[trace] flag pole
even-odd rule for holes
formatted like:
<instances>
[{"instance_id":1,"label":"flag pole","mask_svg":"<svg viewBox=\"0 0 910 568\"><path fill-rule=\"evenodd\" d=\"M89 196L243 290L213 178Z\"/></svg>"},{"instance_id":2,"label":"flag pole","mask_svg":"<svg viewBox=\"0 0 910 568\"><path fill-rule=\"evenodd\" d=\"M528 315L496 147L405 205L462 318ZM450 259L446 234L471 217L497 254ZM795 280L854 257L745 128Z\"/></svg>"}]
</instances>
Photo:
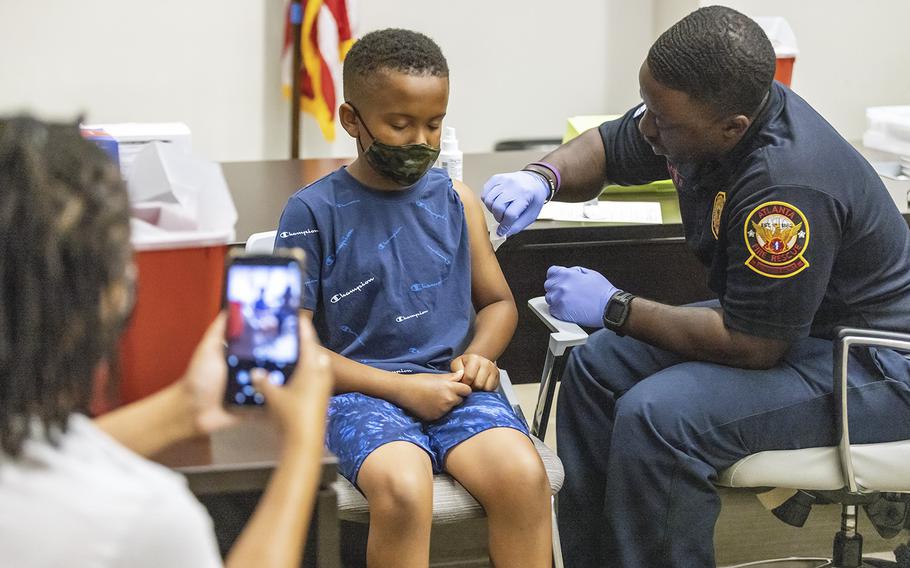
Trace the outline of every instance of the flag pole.
<instances>
[{"instance_id":1,"label":"flag pole","mask_svg":"<svg viewBox=\"0 0 910 568\"><path fill-rule=\"evenodd\" d=\"M300 73L302 65L302 54L301 50L302 40L302 28L303 12L301 0L291 0L290 11L293 34L292 61L291 110L291 159L297 159L300 155L300 81Z\"/></svg>"}]
</instances>

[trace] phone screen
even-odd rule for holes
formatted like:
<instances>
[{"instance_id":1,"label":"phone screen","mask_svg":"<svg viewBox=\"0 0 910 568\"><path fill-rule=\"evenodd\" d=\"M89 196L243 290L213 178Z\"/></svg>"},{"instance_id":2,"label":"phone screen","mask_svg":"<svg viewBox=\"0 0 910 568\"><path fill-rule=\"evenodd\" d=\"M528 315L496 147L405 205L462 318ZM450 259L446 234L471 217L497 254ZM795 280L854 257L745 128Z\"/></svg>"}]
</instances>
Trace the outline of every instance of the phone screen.
<instances>
[{"instance_id":1,"label":"phone screen","mask_svg":"<svg viewBox=\"0 0 910 568\"><path fill-rule=\"evenodd\" d=\"M229 265L226 278L225 297L228 318L226 331L228 378L225 400L227 404L247 406L264 404L264 397L256 392L251 382L251 370L257 368L263 369L272 383L283 384L291 377L299 355L299 329L298 314L301 304L301 265L295 258L277 256L238 257Z\"/></svg>"}]
</instances>

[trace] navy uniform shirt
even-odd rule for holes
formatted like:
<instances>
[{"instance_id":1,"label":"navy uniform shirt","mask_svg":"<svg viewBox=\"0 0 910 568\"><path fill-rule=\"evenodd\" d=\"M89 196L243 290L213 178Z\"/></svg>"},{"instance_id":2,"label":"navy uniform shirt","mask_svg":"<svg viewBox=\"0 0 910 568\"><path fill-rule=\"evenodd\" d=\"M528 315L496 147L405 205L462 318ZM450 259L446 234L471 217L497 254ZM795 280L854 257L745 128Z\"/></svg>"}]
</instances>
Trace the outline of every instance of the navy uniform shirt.
<instances>
[{"instance_id":1,"label":"navy uniform shirt","mask_svg":"<svg viewBox=\"0 0 910 568\"><path fill-rule=\"evenodd\" d=\"M363 185L342 168L302 189L289 199L279 224L275 247L301 247L306 253L303 307L314 312L314 326L324 346L350 359L385 370L400 373L447 372L452 358L463 353L474 313L471 298L471 273L468 231L462 203L444 169L432 169L412 187L399 191L378 191Z\"/></svg>"},{"instance_id":2,"label":"navy uniform shirt","mask_svg":"<svg viewBox=\"0 0 910 568\"><path fill-rule=\"evenodd\" d=\"M910 332L910 231L872 166L813 109L792 91L775 81L767 101L738 145L719 160L698 166L668 163L665 157L655 155L638 130L639 107L599 127L605 147L608 180L621 185L640 184L671 177L677 188L687 245L709 269L709 287L719 296L727 327L752 335L788 340L808 336L831 338L837 325Z\"/></svg>"}]
</instances>

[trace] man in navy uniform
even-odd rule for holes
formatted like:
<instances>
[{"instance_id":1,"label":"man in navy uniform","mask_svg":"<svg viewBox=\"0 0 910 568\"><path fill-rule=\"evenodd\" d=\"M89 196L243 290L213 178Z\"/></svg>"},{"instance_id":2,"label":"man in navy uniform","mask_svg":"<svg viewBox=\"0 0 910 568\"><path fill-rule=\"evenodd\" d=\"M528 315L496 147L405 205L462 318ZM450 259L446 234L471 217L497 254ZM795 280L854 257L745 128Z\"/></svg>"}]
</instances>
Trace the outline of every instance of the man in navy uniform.
<instances>
[{"instance_id":1,"label":"man in navy uniform","mask_svg":"<svg viewBox=\"0 0 910 568\"><path fill-rule=\"evenodd\" d=\"M673 26L655 42L639 72L641 105L571 141L522 171L494 176L485 186L483 200L500 224L500 236L515 233L534 221L543 203L556 195L571 202L594 199L606 182L629 186L671 177L676 185L687 244L709 270L709 285L720 300L710 305L671 307L617 289L603 274L580 267L550 267L545 285L547 301L554 316L590 327L605 327L572 354L562 383L557 410L557 447L568 476L559 497L559 520L568 567L714 566L713 531L721 503L712 482L717 473L747 455L760 451L836 445L832 397L832 338L835 327L841 325L910 332L910 232L872 167L804 100L773 79L776 55L758 24L730 8L715 6L699 9ZM853 443L880 442L910 438L910 361L894 351L859 349L851 365L850 415L863 417L850 427Z\"/></svg>"}]
</instances>

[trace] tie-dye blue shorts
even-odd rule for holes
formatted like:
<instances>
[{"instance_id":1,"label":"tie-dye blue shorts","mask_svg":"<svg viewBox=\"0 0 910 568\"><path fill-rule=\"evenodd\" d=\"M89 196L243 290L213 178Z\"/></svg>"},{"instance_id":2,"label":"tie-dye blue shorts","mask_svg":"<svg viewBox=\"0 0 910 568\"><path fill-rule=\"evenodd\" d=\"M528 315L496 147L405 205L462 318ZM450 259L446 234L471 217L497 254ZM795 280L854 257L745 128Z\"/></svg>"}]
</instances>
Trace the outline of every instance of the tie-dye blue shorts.
<instances>
[{"instance_id":1,"label":"tie-dye blue shorts","mask_svg":"<svg viewBox=\"0 0 910 568\"><path fill-rule=\"evenodd\" d=\"M515 413L504 397L499 392L473 392L461 403L440 419L432 422L424 422L390 402L358 393L346 393L332 397L329 405L326 444L337 457L340 473L355 485L360 468L367 456L382 445L397 441L408 441L424 449L430 457L434 473L442 472L448 452L460 443L479 433L492 428L503 427L513 428L528 436L527 425Z\"/></svg>"}]
</instances>

